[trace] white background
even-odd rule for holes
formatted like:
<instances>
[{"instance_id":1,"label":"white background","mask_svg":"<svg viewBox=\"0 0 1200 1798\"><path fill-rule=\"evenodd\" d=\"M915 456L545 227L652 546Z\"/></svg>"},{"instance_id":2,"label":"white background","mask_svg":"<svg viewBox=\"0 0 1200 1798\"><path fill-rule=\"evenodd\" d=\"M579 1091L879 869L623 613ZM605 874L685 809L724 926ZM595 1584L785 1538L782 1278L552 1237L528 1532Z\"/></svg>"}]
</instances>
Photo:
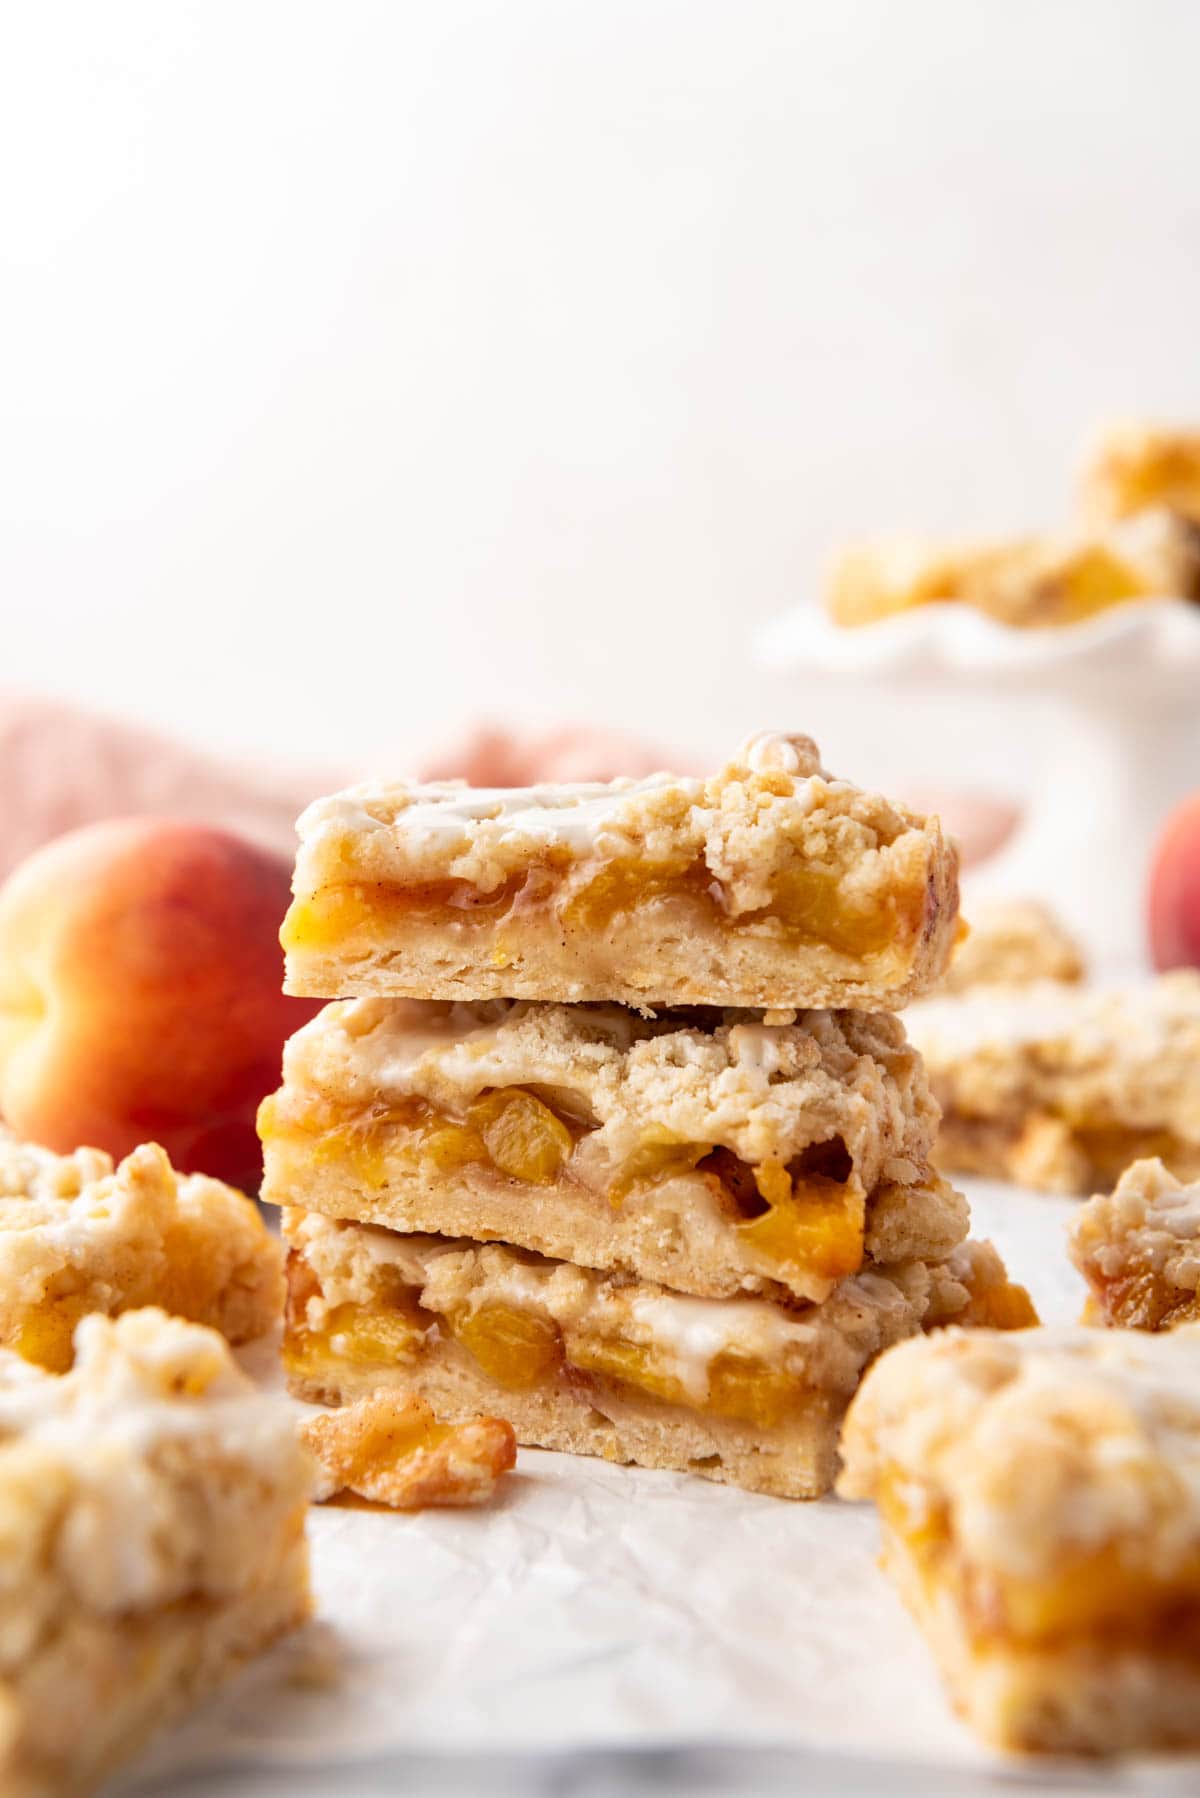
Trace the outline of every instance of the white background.
<instances>
[{"instance_id":1,"label":"white background","mask_svg":"<svg viewBox=\"0 0 1200 1798\"><path fill-rule=\"evenodd\" d=\"M757 722L815 726L846 772L871 773L890 724L753 671L746 630L815 588L824 553L847 532L884 527L1009 528L1063 513L1081 444L1098 421L1119 414L1200 416L1200 8L1186 0L921 0L831 5L736 0L423 0L423 4L40 4L7 9L0 58L0 678L69 693L228 747L402 761L475 718L614 720L687 748L719 748Z\"/></svg>"}]
</instances>

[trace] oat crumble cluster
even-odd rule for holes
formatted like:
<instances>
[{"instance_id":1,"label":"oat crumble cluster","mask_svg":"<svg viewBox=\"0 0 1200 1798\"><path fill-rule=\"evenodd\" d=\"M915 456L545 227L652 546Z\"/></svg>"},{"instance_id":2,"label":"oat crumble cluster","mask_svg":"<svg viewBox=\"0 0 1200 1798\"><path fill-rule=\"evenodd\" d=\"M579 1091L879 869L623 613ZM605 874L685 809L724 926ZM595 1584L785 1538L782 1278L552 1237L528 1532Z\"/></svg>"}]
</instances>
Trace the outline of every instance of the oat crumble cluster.
<instances>
[{"instance_id":1,"label":"oat crumble cluster","mask_svg":"<svg viewBox=\"0 0 1200 1798\"><path fill-rule=\"evenodd\" d=\"M1090 1289L1083 1321L1110 1326L1158 1331L1200 1321L1200 1180L1187 1184L1175 1177L1158 1158L1136 1162L1124 1172L1111 1194L1097 1194L1081 1208L1070 1230L1070 1255Z\"/></svg>"}]
</instances>

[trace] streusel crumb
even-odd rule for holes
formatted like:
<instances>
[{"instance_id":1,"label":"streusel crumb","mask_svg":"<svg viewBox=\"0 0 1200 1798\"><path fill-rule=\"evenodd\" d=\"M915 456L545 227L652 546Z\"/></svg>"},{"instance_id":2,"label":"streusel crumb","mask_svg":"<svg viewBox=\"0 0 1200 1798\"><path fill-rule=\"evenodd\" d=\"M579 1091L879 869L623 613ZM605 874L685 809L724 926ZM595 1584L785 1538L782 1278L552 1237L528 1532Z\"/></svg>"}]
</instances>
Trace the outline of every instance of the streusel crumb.
<instances>
[{"instance_id":1,"label":"streusel crumb","mask_svg":"<svg viewBox=\"0 0 1200 1798\"><path fill-rule=\"evenodd\" d=\"M71 1365L71 1337L77 1320L93 1311L110 1315L152 1304L190 1320L212 1326L237 1344L271 1329L282 1315L282 1256L255 1205L241 1193L205 1175L178 1175L159 1146L143 1144L115 1168L109 1156L87 1147L62 1157L0 1130L0 1343L57 1372Z\"/></svg>"}]
</instances>

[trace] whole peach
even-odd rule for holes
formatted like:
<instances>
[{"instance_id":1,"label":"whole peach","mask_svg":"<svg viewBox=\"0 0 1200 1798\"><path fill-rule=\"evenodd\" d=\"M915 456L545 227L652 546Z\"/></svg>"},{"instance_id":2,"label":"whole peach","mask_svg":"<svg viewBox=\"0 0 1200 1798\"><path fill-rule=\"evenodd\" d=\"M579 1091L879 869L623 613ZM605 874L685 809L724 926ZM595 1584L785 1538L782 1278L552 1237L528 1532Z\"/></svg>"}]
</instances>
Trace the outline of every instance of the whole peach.
<instances>
[{"instance_id":1,"label":"whole peach","mask_svg":"<svg viewBox=\"0 0 1200 1798\"><path fill-rule=\"evenodd\" d=\"M1200 966L1200 792L1186 799L1170 816L1159 839L1152 862L1148 900L1150 946L1155 967L1160 970L1184 966Z\"/></svg>"},{"instance_id":2,"label":"whole peach","mask_svg":"<svg viewBox=\"0 0 1200 1798\"><path fill-rule=\"evenodd\" d=\"M145 1139L160 1142L177 1167L254 1187L262 1168L254 1125L256 1105L278 1082L283 1041L318 1009L316 1003L283 996L278 929L289 899L289 867L282 859L221 830L190 822L149 818L110 821L72 832L35 851L0 887L0 1116L17 1133L61 1152L89 1143L120 1157Z\"/></svg>"}]
</instances>

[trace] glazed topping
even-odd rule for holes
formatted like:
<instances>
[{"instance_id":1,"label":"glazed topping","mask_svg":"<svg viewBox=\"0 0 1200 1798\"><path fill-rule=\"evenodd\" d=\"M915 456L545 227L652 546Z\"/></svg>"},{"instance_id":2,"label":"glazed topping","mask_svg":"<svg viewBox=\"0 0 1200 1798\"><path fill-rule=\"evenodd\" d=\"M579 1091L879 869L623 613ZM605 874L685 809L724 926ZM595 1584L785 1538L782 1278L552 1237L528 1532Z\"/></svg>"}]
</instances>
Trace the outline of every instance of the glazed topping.
<instances>
[{"instance_id":1,"label":"glazed topping","mask_svg":"<svg viewBox=\"0 0 1200 1798\"><path fill-rule=\"evenodd\" d=\"M1200 1554L1200 1329L1185 1327L1170 1333L1064 1327L1010 1332L948 1330L894 1351L869 1373L849 1415L843 1446L846 1468L841 1487L848 1496L873 1496L884 1479L911 1483L916 1500L946 1508L955 1541L974 1565L1020 1579L1053 1577L1065 1558L1089 1558L1118 1543L1159 1577Z\"/></svg>"}]
</instances>

